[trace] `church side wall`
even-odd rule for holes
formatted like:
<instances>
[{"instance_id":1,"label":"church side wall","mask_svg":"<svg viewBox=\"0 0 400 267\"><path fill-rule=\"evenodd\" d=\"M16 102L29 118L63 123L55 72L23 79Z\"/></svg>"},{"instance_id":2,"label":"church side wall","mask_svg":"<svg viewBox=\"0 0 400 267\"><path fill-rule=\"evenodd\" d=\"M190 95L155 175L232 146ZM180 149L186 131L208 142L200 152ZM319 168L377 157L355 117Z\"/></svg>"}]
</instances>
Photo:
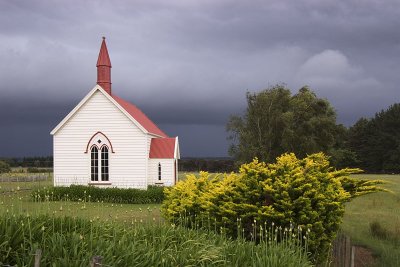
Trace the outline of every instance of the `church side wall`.
<instances>
[{"instance_id":1,"label":"church side wall","mask_svg":"<svg viewBox=\"0 0 400 267\"><path fill-rule=\"evenodd\" d=\"M110 140L115 153L109 153L109 182L111 187L126 187L147 188L147 172L148 168L147 163L148 158L147 135L140 130L136 125L99 91L96 91L92 96L54 136L54 184L58 186L67 186L71 184L86 184L90 183L90 149L85 153L87 145L91 137L96 133L100 131Z\"/></svg>"},{"instance_id":2,"label":"church side wall","mask_svg":"<svg viewBox=\"0 0 400 267\"><path fill-rule=\"evenodd\" d=\"M166 186L170 186L174 185L174 159L150 159L149 162L149 184L155 184L162 183ZM162 181L158 180L158 166L159 162L161 165L161 180Z\"/></svg>"}]
</instances>

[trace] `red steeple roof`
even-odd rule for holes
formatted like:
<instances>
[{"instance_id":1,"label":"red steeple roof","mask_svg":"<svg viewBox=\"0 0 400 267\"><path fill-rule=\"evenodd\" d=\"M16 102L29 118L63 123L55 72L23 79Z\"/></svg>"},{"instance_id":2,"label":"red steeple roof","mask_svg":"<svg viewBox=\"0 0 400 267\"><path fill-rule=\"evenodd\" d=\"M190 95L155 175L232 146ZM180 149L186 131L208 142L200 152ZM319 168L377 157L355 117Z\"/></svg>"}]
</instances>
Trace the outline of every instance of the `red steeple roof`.
<instances>
[{"instance_id":1,"label":"red steeple roof","mask_svg":"<svg viewBox=\"0 0 400 267\"><path fill-rule=\"evenodd\" d=\"M96 67L103 66L107 66L111 68L111 62L109 56L108 51L105 40L105 37L102 37L103 39L100 50Z\"/></svg>"},{"instance_id":2,"label":"red steeple roof","mask_svg":"<svg viewBox=\"0 0 400 267\"><path fill-rule=\"evenodd\" d=\"M108 52L104 36L103 39L100 50L97 63L96 65L97 69L97 84L101 86L107 93L111 95L111 63Z\"/></svg>"}]
</instances>

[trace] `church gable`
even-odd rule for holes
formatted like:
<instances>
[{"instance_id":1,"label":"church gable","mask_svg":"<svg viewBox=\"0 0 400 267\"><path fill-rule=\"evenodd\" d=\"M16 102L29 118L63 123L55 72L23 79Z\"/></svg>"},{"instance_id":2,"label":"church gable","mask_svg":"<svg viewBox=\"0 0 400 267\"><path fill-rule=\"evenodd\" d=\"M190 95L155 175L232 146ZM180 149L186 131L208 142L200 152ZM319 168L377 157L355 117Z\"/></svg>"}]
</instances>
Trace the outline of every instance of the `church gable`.
<instances>
[{"instance_id":1,"label":"church gable","mask_svg":"<svg viewBox=\"0 0 400 267\"><path fill-rule=\"evenodd\" d=\"M59 130L63 128L75 117L89 106L89 110L92 110L93 119L101 122L110 119L111 114L120 113L124 115L127 119L127 121L131 121L132 125L133 125L140 129L142 132L147 133L148 131L134 118L110 96L97 84L74 109L51 131L52 135L56 134Z\"/></svg>"}]
</instances>

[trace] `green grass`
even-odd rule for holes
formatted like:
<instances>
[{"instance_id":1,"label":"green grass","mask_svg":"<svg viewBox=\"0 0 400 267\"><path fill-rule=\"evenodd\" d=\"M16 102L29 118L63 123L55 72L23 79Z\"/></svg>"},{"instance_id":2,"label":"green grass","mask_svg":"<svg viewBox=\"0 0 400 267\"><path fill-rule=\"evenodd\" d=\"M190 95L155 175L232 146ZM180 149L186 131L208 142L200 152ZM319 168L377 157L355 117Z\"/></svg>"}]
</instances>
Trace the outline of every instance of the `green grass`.
<instances>
[{"instance_id":1,"label":"green grass","mask_svg":"<svg viewBox=\"0 0 400 267\"><path fill-rule=\"evenodd\" d=\"M2 216L0 222L0 265L33 266L34 253L38 248L42 249L41 265L46 266L88 266L89 261L95 254L103 257L103 265L108 266L232 266L275 266L300 267L311 266L304 252L295 245L288 243L263 243L257 244L240 240L230 240L221 235L205 231L193 230L162 224L146 224L134 223L128 226L119 224L104 223L68 217L58 218L54 216L29 217L24 216Z\"/></svg>"},{"instance_id":2,"label":"green grass","mask_svg":"<svg viewBox=\"0 0 400 267\"><path fill-rule=\"evenodd\" d=\"M0 192L4 191L17 190L15 189L19 188L22 190L30 190L34 188L38 188L49 187L53 186L52 176L50 176L50 178L46 180L38 181L33 181L35 182L29 181L9 182L6 180L2 181L0 178Z\"/></svg>"},{"instance_id":3,"label":"green grass","mask_svg":"<svg viewBox=\"0 0 400 267\"><path fill-rule=\"evenodd\" d=\"M45 181L29 182L25 181L21 182L0 182L0 214L6 214L8 209L8 214L29 214L33 215L54 214L57 216L72 216L90 219L98 219L104 221L116 221L120 222L141 221L162 221L159 204L118 204L112 203L90 202L51 201L37 202L31 201L31 191L38 188L48 188L53 186L52 175L49 179ZM187 173L179 172L179 179L183 179ZM27 175L26 173L20 175Z\"/></svg>"},{"instance_id":4,"label":"green grass","mask_svg":"<svg viewBox=\"0 0 400 267\"><path fill-rule=\"evenodd\" d=\"M273 242L261 244L239 240L231 240L221 235L202 230L190 230L165 223L160 215L160 205L122 204L81 201L77 202L67 201L44 201L38 202L32 201L31 190L38 187L51 186L51 181L37 182L4 182L0 184L0 265L7 264L22 266L33 266L34 251L38 248L43 249L42 262L43 266L87 266L92 255L102 255L103 263L110 266L311 266L304 252L296 246L287 242L280 244Z\"/></svg>"},{"instance_id":5,"label":"green grass","mask_svg":"<svg viewBox=\"0 0 400 267\"><path fill-rule=\"evenodd\" d=\"M16 190L11 193L9 192L0 194L0 215L9 214L24 215L28 214L33 216L49 214L57 216L68 216L107 221L129 222L134 221L142 221L146 222L151 221L162 221L160 214L160 204L150 204L146 205L142 204L120 204L96 202L89 202L53 201L33 202L28 191L18 191Z\"/></svg>"},{"instance_id":6,"label":"green grass","mask_svg":"<svg viewBox=\"0 0 400 267\"><path fill-rule=\"evenodd\" d=\"M391 192L380 192L360 197L347 204L344 219L342 226L343 231L351 237L352 241L359 245L367 247L373 250L379 261L378 266L399 266L400 258L400 175L357 175L356 177L367 179L382 179L388 183L382 186ZM370 224L377 221L389 234L387 238L380 238L374 237L370 231Z\"/></svg>"}]
</instances>

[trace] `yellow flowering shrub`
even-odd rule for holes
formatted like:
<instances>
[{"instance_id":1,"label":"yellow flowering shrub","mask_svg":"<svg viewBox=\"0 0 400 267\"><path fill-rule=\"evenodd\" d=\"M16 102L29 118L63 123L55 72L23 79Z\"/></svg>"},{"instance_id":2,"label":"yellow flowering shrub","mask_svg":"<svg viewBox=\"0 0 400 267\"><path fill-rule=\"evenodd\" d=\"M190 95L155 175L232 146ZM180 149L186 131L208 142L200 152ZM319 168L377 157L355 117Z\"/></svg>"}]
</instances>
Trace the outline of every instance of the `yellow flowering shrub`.
<instances>
[{"instance_id":1,"label":"yellow flowering shrub","mask_svg":"<svg viewBox=\"0 0 400 267\"><path fill-rule=\"evenodd\" d=\"M267 164L256 159L249 163L241 166L238 173L227 174L211 178L208 173L201 172L199 176L189 175L186 180L165 191L166 198L162 207L163 214L170 222L179 223L178 219L182 217L193 216L197 222L212 222L212 227L233 237L237 237L243 232L246 238L257 240L257 235L264 233L258 227L274 224L283 227L288 227L293 224L303 229L303 234L308 240L308 247L315 262L323 261L328 253L330 244L339 228L344 212L344 204L354 197L379 190L376 186L381 181L373 181L357 180L348 176L361 171L357 169L349 169L335 170L330 167L328 159L323 153L311 154L303 159L299 159L293 154L285 154L277 158L276 163Z\"/></svg>"}]
</instances>

